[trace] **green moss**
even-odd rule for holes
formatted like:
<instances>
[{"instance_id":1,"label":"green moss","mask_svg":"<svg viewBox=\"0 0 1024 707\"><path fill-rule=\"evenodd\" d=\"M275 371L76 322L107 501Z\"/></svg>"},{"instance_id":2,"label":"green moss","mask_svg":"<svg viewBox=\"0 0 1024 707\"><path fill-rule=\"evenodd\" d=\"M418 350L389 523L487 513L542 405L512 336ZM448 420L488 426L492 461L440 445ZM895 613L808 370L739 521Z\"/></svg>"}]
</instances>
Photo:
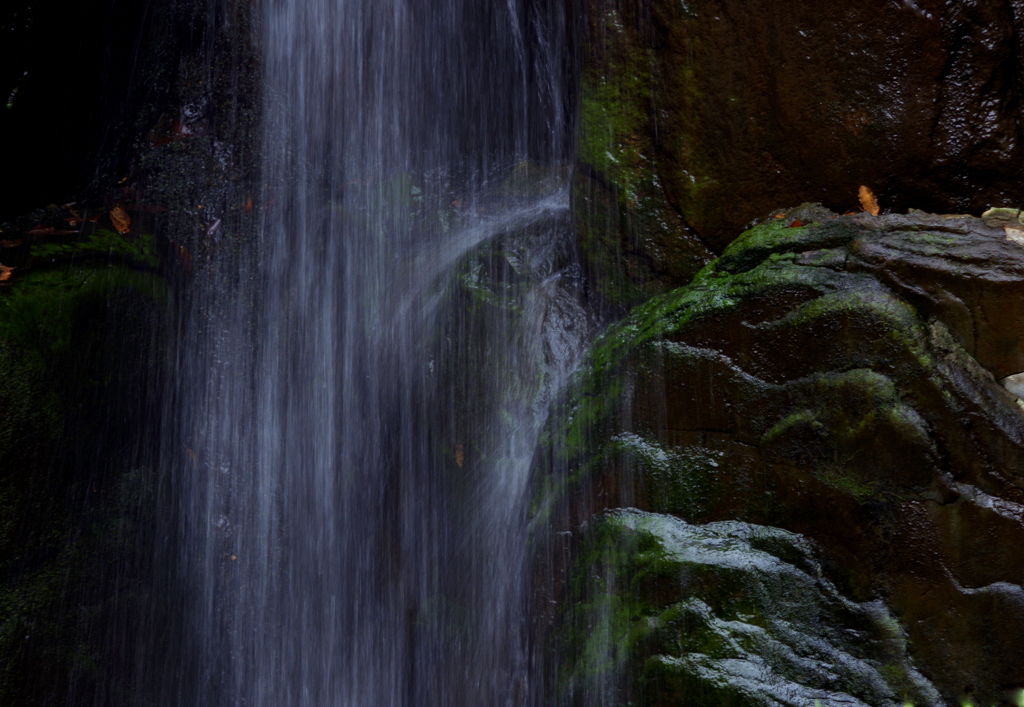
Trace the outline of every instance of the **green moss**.
<instances>
[{"instance_id":1,"label":"green moss","mask_svg":"<svg viewBox=\"0 0 1024 707\"><path fill-rule=\"evenodd\" d=\"M626 202L635 199L638 184L645 171L648 114L650 102L650 48L634 45L617 12L611 8L603 17L602 38L604 43L601 61L589 63L583 77L577 145L578 158L601 172L623 190L622 197Z\"/></svg>"},{"instance_id":2,"label":"green moss","mask_svg":"<svg viewBox=\"0 0 1024 707\"><path fill-rule=\"evenodd\" d=\"M582 99L580 111L580 135L578 144L578 158L597 169L620 186L627 203L636 198L637 187L643 176L646 158L641 151L641 130L646 126L646 117L634 105L634 93L642 97L647 91L646 76L642 70L630 76L625 85L602 78L589 83Z\"/></svg>"},{"instance_id":3,"label":"green moss","mask_svg":"<svg viewBox=\"0 0 1024 707\"><path fill-rule=\"evenodd\" d=\"M150 301L161 302L166 296L166 284L159 276L118 265L110 264L97 267L86 265L59 266L32 270L19 277L15 284L0 296L0 339L25 347L39 365L51 365L66 354L75 328L78 310L88 301L104 301L111 292L116 290L137 292Z\"/></svg>"},{"instance_id":4,"label":"green moss","mask_svg":"<svg viewBox=\"0 0 1024 707\"><path fill-rule=\"evenodd\" d=\"M82 604L82 593L101 582L95 571L101 558L124 558L124 543L136 538L126 519L139 503L138 495L123 494L119 477L126 474L132 432L118 425L111 429L110 419L121 421L143 387L135 383L149 374L151 337L166 295L164 282L155 275L96 258L19 272L11 285L0 290L0 369L5 383L0 392L0 684L0 703L34 705L64 704L62 695L72 678L88 682L87 672L95 669L104 648L88 644L80 634L84 627L100 625L113 602L103 604L99 614Z\"/></svg>"},{"instance_id":5,"label":"green moss","mask_svg":"<svg viewBox=\"0 0 1024 707\"><path fill-rule=\"evenodd\" d=\"M888 704L901 697L934 697L934 689L912 668L898 623L890 636L890 613L852 604L820 577L820 570L806 541L785 531L733 522L694 526L673 518L625 509L597 517L585 528L583 549L574 564L563 642L562 690L586 703L588 690L633 704L768 705L851 702L851 696L871 704Z\"/></svg>"},{"instance_id":6,"label":"green moss","mask_svg":"<svg viewBox=\"0 0 1024 707\"><path fill-rule=\"evenodd\" d=\"M789 218L769 220L744 232L726 248L717 264L716 269L733 273L743 272L757 266L772 254L794 253L842 247L858 237L859 232L853 223L842 218L796 227L788 226Z\"/></svg>"},{"instance_id":7,"label":"green moss","mask_svg":"<svg viewBox=\"0 0 1024 707\"><path fill-rule=\"evenodd\" d=\"M890 496L893 491L863 469L855 450L874 446L871 436L881 431L907 454L901 458L894 450L887 458L916 470L933 453L925 422L894 391L891 375L929 376L931 358L925 330L915 309L882 287L871 275L818 266L808 260L805 249L826 254L826 263L845 262L850 252L842 246L858 234L851 223L839 219L793 229L775 219L745 232L719 259L702 268L690 285L653 298L631 310L627 317L596 340L585 362L568 387L561 409L554 414L541 442L570 473L548 483L547 493L558 494L616 463L641 472L652 486L658 509L694 519L714 504L718 486L709 456L694 467L681 459L687 452L654 447L651 440L624 436L623 424L628 418L628 392L649 358L657 366L667 353L651 348L663 341L684 340L702 321L714 325L742 312L751 302L784 304L776 317L757 325L762 331L792 332L813 342L823 336L860 340L856 349L841 348L799 364L804 376L819 371L786 395L800 395L782 418L764 419L759 445L771 447L777 443L785 464L810 464L820 481L860 501ZM860 407L843 417L849 399L860 400ZM772 499L766 491L762 511L771 517ZM671 351L672 360L688 356L686 348ZM551 502L536 503L535 510L552 508ZM883 365L884 372L872 372L875 365Z\"/></svg>"},{"instance_id":8,"label":"green moss","mask_svg":"<svg viewBox=\"0 0 1024 707\"><path fill-rule=\"evenodd\" d=\"M105 229L99 229L82 239L75 241L66 241L36 245L31 248L31 256L34 260L44 262L60 259L82 258L92 256L97 256L120 260L137 267L155 268L159 265L154 236L146 234L135 236L122 235Z\"/></svg>"},{"instance_id":9,"label":"green moss","mask_svg":"<svg viewBox=\"0 0 1024 707\"><path fill-rule=\"evenodd\" d=\"M653 511L673 514L685 519L699 518L721 501L724 486L718 476L725 471L722 452L695 445L667 449L656 443L634 434L621 434L611 440L608 454L616 454L622 459L622 463L639 472L644 478Z\"/></svg>"},{"instance_id":10,"label":"green moss","mask_svg":"<svg viewBox=\"0 0 1024 707\"><path fill-rule=\"evenodd\" d=\"M664 166L657 162L662 153L657 143L655 81L655 53L642 33L614 7L593 7L588 48L591 56L581 79L579 120L577 126L577 155L582 167L573 182L573 209L583 258L590 272L592 285L605 300L618 306L629 306L685 282L713 256L702 241L689 231L677 205L666 197ZM698 204L707 180L693 175L687 181L687 200Z\"/></svg>"},{"instance_id":11,"label":"green moss","mask_svg":"<svg viewBox=\"0 0 1024 707\"><path fill-rule=\"evenodd\" d=\"M755 269L735 274L719 269L717 261L705 267L695 278L691 285L654 298L632 310L625 320L610 329L595 341L585 363L571 385L576 407L567 418L567 425L559 435L567 450L573 454L583 448L588 439L588 431L600 426L600 422L618 409L616 403L623 389L624 363L636 352L649 343L681 334L691 325L699 321L721 316L740 307L747 298L777 290L804 290L810 293L827 291L835 274L816 268L794 267L791 262L770 261ZM848 301L838 298L836 306L845 306Z\"/></svg>"}]
</instances>

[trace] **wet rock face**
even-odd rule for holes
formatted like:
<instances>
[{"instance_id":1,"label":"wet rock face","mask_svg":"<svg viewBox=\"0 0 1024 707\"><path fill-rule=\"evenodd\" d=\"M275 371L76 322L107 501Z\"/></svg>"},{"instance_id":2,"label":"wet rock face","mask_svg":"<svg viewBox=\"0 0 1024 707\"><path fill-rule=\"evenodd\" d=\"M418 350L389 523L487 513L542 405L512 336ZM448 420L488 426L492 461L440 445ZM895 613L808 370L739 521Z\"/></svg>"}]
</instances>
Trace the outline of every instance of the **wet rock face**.
<instances>
[{"instance_id":1,"label":"wet rock face","mask_svg":"<svg viewBox=\"0 0 1024 707\"><path fill-rule=\"evenodd\" d=\"M947 700L997 703L1024 682L1024 651L1017 637L1024 631L1024 441L1024 415L1017 397L996 380L1022 371L1021 289L1024 285L1024 249L1001 226L973 218L926 215L839 216L816 207L794 210L744 233L688 285L640 306L597 343L566 404L551 427L548 452L541 466L551 499L563 498L571 529L600 509L632 506L698 523L737 520L800 532L822 547L826 574L854 601L884 600L909 635L911 658Z\"/></svg>"},{"instance_id":2,"label":"wet rock face","mask_svg":"<svg viewBox=\"0 0 1024 707\"><path fill-rule=\"evenodd\" d=\"M582 533L584 551L577 569L575 608L565 624L566 635L581 634L582 651L567 654L568 691L578 704L601 704L601 695L619 697L618 703L756 705L764 707L840 704L854 706L892 704L941 705L938 693L914 668L908 656L905 634L881 602L856 604L845 598L824 578L808 541L787 531L728 521L696 527L670 516L625 509L606 514L589 522ZM636 671L624 675L613 668L629 661L639 666Z\"/></svg>"},{"instance_id":3,"label":"wet rock face","mask_svg":"<svg viewBox=\"0 0 1024 707\"><path fill-rule=\"evenodd\" d=\"M858 186L865 183L877 193L884 208L978 213L995 204L1021 205L1022 125L1021 121L1022 57L1019 48L1024 12L1019 3L997 0L945 3L934 0L873 0L855 3L749 0L652 0L645 2L591 0L582 83L579 135L581 169L576 192L583 248L596 274L610 281L605 294L636 303L653 289L685 284L703 253L722 251L734 234L781 203L820 202L840 212L855 208ZM625 267L627 280L617 281L608 258Z\"/></svg>"}]
</instances>

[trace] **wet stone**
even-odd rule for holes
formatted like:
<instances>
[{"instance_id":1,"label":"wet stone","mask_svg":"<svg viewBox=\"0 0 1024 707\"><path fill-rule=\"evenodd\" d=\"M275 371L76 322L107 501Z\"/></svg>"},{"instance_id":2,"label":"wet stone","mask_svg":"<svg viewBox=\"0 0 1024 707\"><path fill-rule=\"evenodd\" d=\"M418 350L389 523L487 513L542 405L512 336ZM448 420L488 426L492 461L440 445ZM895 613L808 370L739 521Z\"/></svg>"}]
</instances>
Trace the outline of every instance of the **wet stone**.
<instances>
[{"instance_id":1,"label":"wet stone","mask_svg":"<svg viewBox=\"0 0 1024 707\"><path fill-rule=\"evenodd\" d=\"M1024 422L1017 378L1024 365L1024 248L1007 238L1002 227L977 218L922 213L841 216L815 206L777 214L743 233L686 286L650 299L598 339L552 418L535 466L536 515L572 529L602 510L629 506L699 524L735 521L779 528L805 537L819 547L824 576L851 602L883 602L909 637L913 662L947 702L997 703L1006 686L1024 682L1024 651L1016 637L1024 630L1024 605L1018 601L1024 576ZM739 691L746 677L721 678Z\"/></svg>"},{"instance_id":2,"label":"wet stone","mask_svg":"<svg viewBox=\"0 0 1024 707\"><path fill-rule=\"evenodd\" d=\"M756 705L766 707L817 705L941 705L938 693L912 665L904 632L882 602L853 603L824 578L810 543L801 536L772 528L730 521L694 526L671 516L618 508L591 520L583 530L585 549L578 572L591 577L573 628L589 627L590 639L572 667L571 687L583 701L592 685L642 704ZM628 678L613 668L629 664Z\"/></svg>"}]
</instances>

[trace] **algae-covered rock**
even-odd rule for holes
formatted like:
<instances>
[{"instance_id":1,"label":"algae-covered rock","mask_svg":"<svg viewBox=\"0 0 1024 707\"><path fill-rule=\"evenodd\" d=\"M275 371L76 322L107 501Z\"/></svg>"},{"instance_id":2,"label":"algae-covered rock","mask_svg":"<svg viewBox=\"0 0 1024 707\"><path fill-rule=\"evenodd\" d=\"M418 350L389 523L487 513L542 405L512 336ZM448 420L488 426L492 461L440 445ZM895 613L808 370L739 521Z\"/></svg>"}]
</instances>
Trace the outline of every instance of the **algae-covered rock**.
<instances>
[{"instance_id":1,"label":"algae-covered rock","mask_svg":"<svg viewBox=\"0 0 1024 707\"><path fill-rule=\"evenodd\" d=\"M992 205L1024 206L1021 178L1022 127L1018 117L1022 11L1008 3L943 3L932 0L847 2L740 0L588 0L581 79L577 145L580 167L575 194L582 250L607 297L634 304L648 294L688 283L701 257L721 252L738 231L779 204L819 201L840 212L856 208L860 184L877 192L883 208L904 209L915 206L932 210L980 213Z\"/></svg>"},{"instance_id":2,"label":"algae-covered rock","mask_svg":"<svg viewBox=\"0 0 1024 707\"><path fill-rule=\"evenodd\" d=\"M690 279L715 253L688 224L684 214L666 190L650 112L660 96L652 70L657 58L645 39L624 29L635 22L637 9L625 4L592 11L589 17L589 44L583 71L577 147L579 166L573 185L573 206L581 252L597 292L613 304L634 304Z\"/></svg>"},{"instance_id":3,"label":"algae-covered rock","mask_svg":"<svg viewBox=\"0 0 1024 707\"><path fill-rule=\"evenodd\" d=\"M564 687L579 704L597 704L602 696L623 703L651 705L759 705L764 707L821 705L941 705L937 691L914 669L900 625L881 602L857 604L843 597L823 576L810 544L802 537L781 530L731 521L694 526L671 516L621 509L597 517L582 528L581 551L574 580L574 604L565 617L567 635L579 636L577 650L566 658Z\"/></svg>"},{"instance_id":4,"label":"algae-covered rock","mask_svg":"<svg viewBox=\"0 0 1024 707\"><path fill-rule=\"evenodd\" d=\"M152 272L155 257L142 238L118 243L102 235L76 243L54 244L38 256L43 263L68 257L77 260L16 270L0 293L0 500L0 704L34 706L66 705L104 685L112 703L132 704L124 663L131 660L131 637L125 629L141 591L138 560L147 531L139 519L143 498L154 482L150 464L157 445L153 425L162 354L158 339L167 299L164 280Z\"/></svg>"},{"instance_id":5,"label":"algae-covered rock","mask_svg":"<svg viewBox=\"0 0 1024 707\"><path fill-rule=\"evenodd\" d=\"M536 518L566 517L578 525L602 508L633 506L699 523L736 520L799 532L821 545L828 576L856 602L884 600L906 629L915 663L948 700L1007 700L1006 687L1024 683L1024 651L1015 637L1024 629L1024 570L1024 416L1015 396L996 381L1021 366L1024 247L977 218L926 215L840 216L805 207L746 231L687 286L648 301L599 339L549 428L548 443L538 461L538 483L547 484Z\"/></svg>"}]
</instances>

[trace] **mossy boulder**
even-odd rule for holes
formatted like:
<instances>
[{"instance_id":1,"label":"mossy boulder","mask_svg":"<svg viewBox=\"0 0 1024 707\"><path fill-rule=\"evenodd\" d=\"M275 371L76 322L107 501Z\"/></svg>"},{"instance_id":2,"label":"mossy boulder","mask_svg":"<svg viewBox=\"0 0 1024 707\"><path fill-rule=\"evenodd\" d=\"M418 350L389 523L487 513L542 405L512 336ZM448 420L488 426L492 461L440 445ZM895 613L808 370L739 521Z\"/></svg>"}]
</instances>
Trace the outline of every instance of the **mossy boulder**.
<instances>
[{"instance_id":1,"label":"mossy boulder","mask_svg":"<svg viewBox=\"0 0 1024 707\"><path fill-rule=\"evenodd\" d=\"M821 546L827 574L856 602L884 600L907 629L913 658L948 700L1007 698L1000 689L1024 682L1024 655L1015 636L1024 628L1024 575L1017 561L1024 549L1024 416L1019 402L996 381L1018 367L1024 333L1018 308L1024 284L1024 247L981 219L927 215L837 216L818 207L802 207L745 232L687 286L648 301L599 339L552 421L536 468L539 491L535 517L577 526L601 509L632 506L698 523L734 520L776 527L803 534Z\"/></svg>"},{"instance_id":2,"label":"mossy boulder","mask_svg":"<svg viewBox=\"0 0 1024 707\"><path fill-rule=\"evenodd\" d=\"M167 288L159 273L151 239L98 232L94 236L45 244L14 258L21 264L0 290L0 567L0 704L42 706L109 700L113 703L133 703L126 667L132 659L129 626L143 594L141 569L151 525L141 518L144 500L155 483L152 471L157 438L155 425L163 350L160 337L168 303Z\"/></svg>"},{"instance_id":3,"label":"mossy boulder","mask_svg":"<svg viewBox=\"0 0 1024 707\"><path fill-rule=\"evenodd\" d=\"M873 188L885 208L980 213L992 205L1021 206L1024 136L1018 114L1021 72L1021 12L1006 3L944 3L933 0L774 3L767 0L588 0L583 44L577 141L579 169L574 196L583 253L602 292L614 301L635 304L647 295L687 283L708 253L720 254L739 230L780 204L817 201L841 212L856 208L859 185Z\"/></svg>"},{"instance_id":4,"label":"mossy boulder","mask_svg":"<svg viewBox=\"0 0 1024 707\"><path fill-rule=\"evenodd\" d=\"M906 636L882 602L855 603L842 596L824 577L809 541L783 530L730 521L693 526L672 516L622 509L597 516L581 529L579 558L573 571L572 604L563 617L564 629L559 635L575 637L564 656L562 685L573 704L597 704L602 696L618 703L649 705L755 705L766 707L821 705L941 705L937 691L918 673L908 655Z\"/></svg>"}]
</instances>

